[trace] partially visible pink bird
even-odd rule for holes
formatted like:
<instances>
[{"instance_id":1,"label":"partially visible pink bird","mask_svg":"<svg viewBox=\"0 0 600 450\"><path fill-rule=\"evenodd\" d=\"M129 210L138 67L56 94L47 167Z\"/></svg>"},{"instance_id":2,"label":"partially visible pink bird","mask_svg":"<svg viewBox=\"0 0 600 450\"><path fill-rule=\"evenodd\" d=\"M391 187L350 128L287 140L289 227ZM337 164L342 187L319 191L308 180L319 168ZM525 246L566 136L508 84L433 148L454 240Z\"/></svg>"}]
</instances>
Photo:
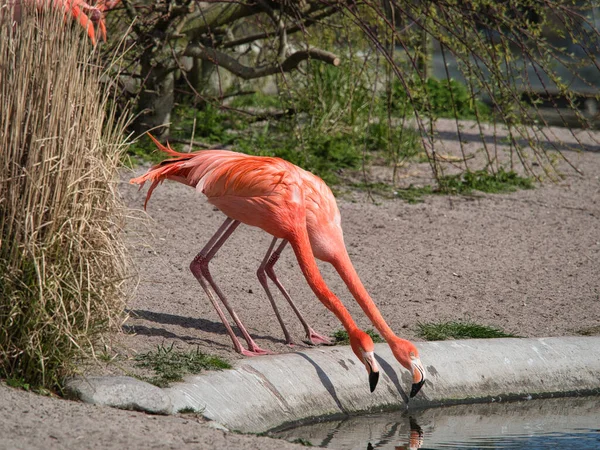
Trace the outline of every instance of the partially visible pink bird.
<instances>
[{"instance_id":1,"label":"partially visible pink bird","mask_svg":"<svg viewBox=\"0 0 600 450\"><path fill-rule=\"evenodd\" d=\"M208 265L212 258L241 222L258 227L275 236L289 242L296 255L302 272L311 288L320 301L336 315L348 333L352 350L368 371L371 392L375 389L379 378L379 367L374 354L374 345L371 337L358 327L340 300L330 291L320 273L312 252L306 224L306 210L304 194L302 188L301 169L279 158L256 157L224 150L205 150L194 153L179 153L163 146L151 136L159 148L175 158L158 163L142 176L132 179L130 183L143 185L147 180L152 182L146 197L145 208L153 191L159 183L166 179L177 181L195 188L206 196L209 202L222 211L228 217L210 240L190 264L190 268L209 298L233 342L235 350L247 356L261 355L268 353L256 344L211 276ZM225 306L247 342L248 349L243 348L208 286L210 285Z\"/></svg>"},{"instance_id":2,"label":"partially visible pink bird","mask_svg":"<svg viewBox=\"0 0 600 450\"><path fill-rule=\"evenodd\" d=\"M22 8L26 5L31 5L39 9L46 7L51 7L57 9L61 9L77 20L86 31L90 39L95 46L96 38L95 26L97 26L104 41L106 41L106 27L104 19L104 13L109 10L114 8L121 0L99 0L96 5L91 5L82 0L0 0L0 5L4 3L12 8L13 20L17 23L21 22L22 12Z\"/></svg>"}]
</instances>

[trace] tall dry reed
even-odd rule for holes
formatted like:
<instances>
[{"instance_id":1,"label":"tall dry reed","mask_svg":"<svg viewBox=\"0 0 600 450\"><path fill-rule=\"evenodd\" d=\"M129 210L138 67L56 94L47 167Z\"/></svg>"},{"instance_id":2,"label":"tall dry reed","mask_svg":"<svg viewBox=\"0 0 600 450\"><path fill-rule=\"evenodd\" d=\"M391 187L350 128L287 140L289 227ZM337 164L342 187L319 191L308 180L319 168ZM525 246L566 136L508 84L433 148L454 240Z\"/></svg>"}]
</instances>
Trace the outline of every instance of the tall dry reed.
<instances>
[{"instance_id":1,"label":"tall dry reed","mask_svg":"<svg viewBox=\"0 0 600 450\"><path fill-rule=\"evenodd\" d=\"M20 379L33 385L56 387L64 376L71 373L78 359L91 352L96 338L111 325L119 322L123 309L123 283L126 273L126 252L120 236L120 227L124 212L116 191L117 172L123 145L123 125L107 108L111 101L93 50L81 30L65 22L62 11L25 11L21 23L12 25L10 12L0 9L0 377Z\"/></svg>"}]
</instances>

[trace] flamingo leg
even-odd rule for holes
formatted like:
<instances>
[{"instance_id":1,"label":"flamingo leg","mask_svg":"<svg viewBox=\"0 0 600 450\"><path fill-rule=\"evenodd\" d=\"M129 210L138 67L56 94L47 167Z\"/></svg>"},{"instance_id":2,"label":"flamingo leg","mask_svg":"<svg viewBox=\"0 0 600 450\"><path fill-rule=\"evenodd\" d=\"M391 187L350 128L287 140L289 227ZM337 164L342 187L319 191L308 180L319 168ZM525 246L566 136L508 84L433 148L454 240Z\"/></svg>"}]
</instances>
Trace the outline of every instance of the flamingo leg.
<instances>
[{"instance_id":1,"label":"flamingo leg","mask_svg":"<svg viewBox=\"0 0 600 450\"><path fill-rule=\"evenodd\" d=\"M286 340L286 344L291 346L295 345L282 319L276 304L268 286L267 276L265 269L269 261L278 238L274 237L260 266L257 271L257 276L262 286L265 291L273 309L283 331Z\"/></svg>"},{"instance_id":2,"label":"flamingo leg","mask_svg":"<svg viewBox=\"0 0 600 450\"><path fill-rule=\"evenodd\" d=\"M265 256L266 264L261 265L267 276L274 282L297 316L305 330L308 341L314 345L322 344L331 345L332 341L326 337L318 333L311 327L308 324L283 285L282 285L274 271L274 266L279 259L280 255L289 241L283 240L275 251L269 256ZM275 243L274 240L269 249L270 252ZM267 295L271 296L266 287ZM280 321L283 328L283 323Z\"/></svg>"},{"instance_id":3,"label":"flamingo leg","mask_svg":"<svg viewBox=\"0 0 600 450\"><path fill-rule=\"evenodd\" d=\"M82 0L54 0L54 7L62 7L74 17L86 31L93 45L96 45L96 39L95 35L94 22L103 21L103 12L96 7L88 4Z\"/></svg>"},{"instance_id":4,"label":"flamingo leg","mask_svg":"<svg viewBox=\"0 0 600 450\"><path fill-rule=\"evenodd\" d=\"M105 43L106 41L106 26L103 13L110 10L114 9L118 4L122 0L111 0L107 1L103 0L99 0L96 4L97 9L102 12L102 15L98 21L97 21L100 33Z\"/></svg>"},{"instance_id":5,"label":"flamingo leg","mask_svg":"<svg viewBox=\"0 0 600 450\"><path fill-rule=\"evenodd\" d=\"M210 261L215 255L220 248L236 229L241 222L227 218L217 231L211 238L207 244L194 259L190 265L190 269L201 285L207 294L217 313L224 324L233 342L236 351L246 356L254 356L272 353L262 349L255 343L220 289L211 276L208 265ZM205 282L208 282L221 301L228 311L244 337L248 345L248 350L244 349L235 335L214 297Z\"/></svg>"}]
</instances>

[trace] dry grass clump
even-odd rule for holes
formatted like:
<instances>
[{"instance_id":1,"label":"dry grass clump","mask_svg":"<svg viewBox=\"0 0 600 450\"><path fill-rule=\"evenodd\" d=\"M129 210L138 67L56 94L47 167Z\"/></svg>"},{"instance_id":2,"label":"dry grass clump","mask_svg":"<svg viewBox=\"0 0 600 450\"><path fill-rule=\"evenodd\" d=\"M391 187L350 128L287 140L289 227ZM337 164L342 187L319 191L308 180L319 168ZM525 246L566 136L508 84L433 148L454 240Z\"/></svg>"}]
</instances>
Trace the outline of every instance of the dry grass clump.
<instances>
[{"instance_id":1,"label":"dry grass clump","mask_svg":"<svg viewBox=\"0 0 600 450\"><path fill-rule=\"evenodd\" d=\"M123 145L123 123L107 112L110 97L100 80L101 74L90 46L82 32L65 23L62 12L46 11L26 11L21 24L11 25L11 14L0 10L0 377L21 380L35 386L55 387L72 371L77 360L91 351L96 337L110 325L119 323L124 306L123 283L126 273L126 252L120 236L120 226L124 211L116 192L116 177Z\"/></svg>"}]
</instances>

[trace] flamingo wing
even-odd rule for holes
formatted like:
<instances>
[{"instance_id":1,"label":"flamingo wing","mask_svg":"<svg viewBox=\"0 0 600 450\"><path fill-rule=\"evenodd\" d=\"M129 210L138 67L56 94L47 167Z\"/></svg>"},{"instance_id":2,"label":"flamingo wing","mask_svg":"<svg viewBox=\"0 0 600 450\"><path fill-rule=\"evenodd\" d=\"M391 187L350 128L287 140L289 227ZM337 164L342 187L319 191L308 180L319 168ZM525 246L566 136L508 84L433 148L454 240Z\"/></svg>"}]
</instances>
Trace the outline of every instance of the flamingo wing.
<instances>
[{"instance_id":1,"label":"flamingo wing","mask_svg":"<svg viewBox=\"0 0 600 450\"><path fill-rule=\"evenodd\" d=\"M154 166L145 174L130 181L130 183L143 185L147 180L152 182L146 198L146 204L155 187L166 178L194 187L206 196L208 201L232 219L261 228L275 236L283 238L289 230L296 228L298 220L305 221L304 197L301 186L300 169L290 163L279 158L247 155L226 150L202 150L192 153L180 153L155 141L159 148L174 157Z\"/></svg>"}]
</instances>

